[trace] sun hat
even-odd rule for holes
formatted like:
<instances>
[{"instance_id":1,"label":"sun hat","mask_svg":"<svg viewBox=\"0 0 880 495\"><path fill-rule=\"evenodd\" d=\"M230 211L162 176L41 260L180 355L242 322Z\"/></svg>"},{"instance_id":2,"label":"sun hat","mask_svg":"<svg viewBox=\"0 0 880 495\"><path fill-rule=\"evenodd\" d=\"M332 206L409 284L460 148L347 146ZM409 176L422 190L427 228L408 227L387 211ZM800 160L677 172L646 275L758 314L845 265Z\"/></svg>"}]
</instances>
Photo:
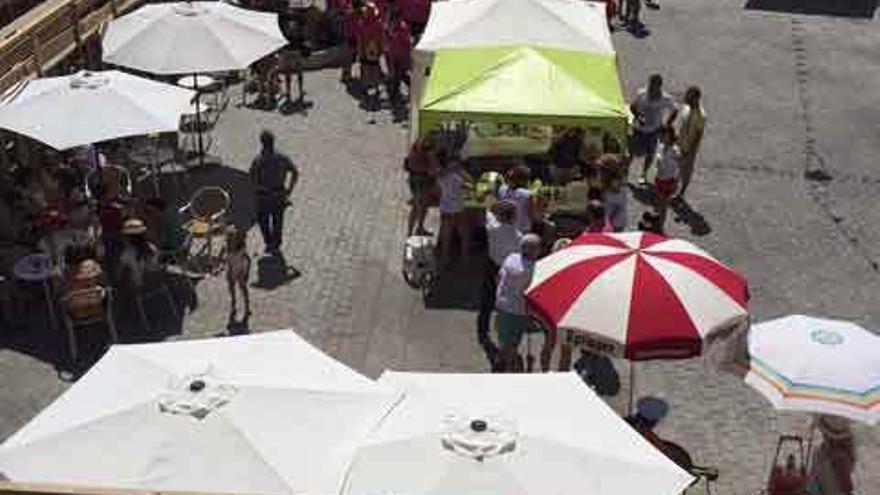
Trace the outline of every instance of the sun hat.
<instances>
[{"instance_id":1,"label":"sun hat","mask_svg":"<svg viewBox=\"0 0 880 495\"><path fill-rule=\"evenodd\" d=\"M124 222L123 227L121 231L123 235L136 235L145 233L147 229L143 221L137 218L130 218Z\"/></svg>"},{"instance_id":2,"label":"sun hat","mask_svg":"<svg viewBox=\"0 0 880 495\"><path fill-rule=\"evenodd\" d=\"M100 265L94 259L86 259L79 263L76 267L71 280L78 281L90 281L102 275L103 271Z\"/></svg>"}]
</instances>

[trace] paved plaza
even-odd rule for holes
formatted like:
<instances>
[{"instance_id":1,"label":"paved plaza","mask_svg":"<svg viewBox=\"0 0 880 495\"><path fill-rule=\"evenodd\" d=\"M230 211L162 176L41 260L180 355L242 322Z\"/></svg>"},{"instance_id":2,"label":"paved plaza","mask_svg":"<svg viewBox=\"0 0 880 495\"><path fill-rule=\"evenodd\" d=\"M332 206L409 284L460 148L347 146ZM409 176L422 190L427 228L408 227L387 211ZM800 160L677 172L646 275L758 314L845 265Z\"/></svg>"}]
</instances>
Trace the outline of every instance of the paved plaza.
<instances>
[{"instance_id":1,"label":"paved plaza","mask_svg":"<svg viewBox=\"0 0 880 495\"><path fill-rule=\"evenodd\" d=\"M683 223L669 222L669 233L695 242L749 278L753 322L797 312L851 320L880 330L880 210L875 206L880 187L880 50L880 22L873 2L843 1L807 2L800 13L786 12L786 1L730 0L661 0L661 10L642 10L650 34L640 39L622 31L614 34L626 96L630 97L655 71L664 75L667 89L679 97L689 83L702 86L709 123ZM188 188L214 181L235 191L233 218L240 225L251 226L253 214L245 171L258 147L258 130L268 127L278 136L277 147L291 156L302 173L287 215L283 251L286 269L260 262L262 243L255 228L248 239L255 261L251 332L289 327L339 360L372 377L386 369L477 372L488 370L474 336L476 289L426 307L420 293L404 284L400 272L408 193L402 164L409 130L386 110L367 114L345 91L334 69L306 74L307 99L314 103L305 116L238 107L238 92L216 125L214 150L223 160L222 167L193 172ZM737 377L712 371L698 361L638 363L635 383L638 395L651 394L667 399L672 408L658 433L688 448L698 464L717 466L721 473L716 492L720 495L749 495L763 487L778 433L803 430L807 416L779 413ZM61 338L30 346L28 329L21 329L0 352L0 440L13 433L70 385L54 367L63 351ZM226 331L229 305L223 276L207 278L196 285L198 304L177 322L158 303L154 309L162 335L145 336L140 330L119 329L123 340L206 338ZM880 432L856 425L858 457L857 494L880 495ZM855 5L848 16L822 10L846 3ZM631 226L646 207L633 200ZM806 179L818 170L831 176L827 182ZM610 404L623 413L626 390ZM617 363L626 384L626 364ZM460 269L452 276L467 277L469 271Z\"/></svg>"}]
</instances>

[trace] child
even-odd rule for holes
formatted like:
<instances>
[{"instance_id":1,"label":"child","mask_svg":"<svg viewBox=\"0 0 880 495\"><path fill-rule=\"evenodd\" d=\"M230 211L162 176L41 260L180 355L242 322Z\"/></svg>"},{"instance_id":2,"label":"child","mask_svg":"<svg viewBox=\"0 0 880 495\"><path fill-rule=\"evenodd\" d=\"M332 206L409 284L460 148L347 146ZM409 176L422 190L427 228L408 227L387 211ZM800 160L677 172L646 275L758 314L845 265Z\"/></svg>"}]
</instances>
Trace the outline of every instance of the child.
<instances>
[{"instance_id":1,"label":"child","mask_svg":"<svg viewBox=\"0 0 880 495\"><path fill-rule=\"evenodd\" d=\"M588 233L608 233L613 231L613 230L607 218L605 209L601 201L593 200L588 203L588 210L589 224L586 231Z\"/></svg>"},{"instance_id":2,"label":"child","mask_svg":"<svg viewBox=\"0 0 880 495\"><path fill-rule=\"evenodd\" d=\"M655 160L657 165L657 170L654 183L654 188L658 199L657 212L659 229L663 231L670 201L677 189L678 173L681 157L681 153L677 144L677 137L674 130L669 127L663 127L660 132L660 143L658 147Z\"/></svg>"},{"instance_id":3,"label":"child","mask_svg":"<svg viewBox=\"0 0 880 495\"><path fill-rule=\"evenodd\" d=\"M626 230L628 218L628 200L626 191L623 187L623 169L619 159L614 155L610 154L606 154L599 160L602 186L602 199L608 219L614 232L621 232Z\"/></svg>"},{"instance_id":4,"label":"child","mask_svg":"<svg viewBox=\"0 0 880 495\"><path fill-rule=\"evenodd\" d=\"M441 160L442 166L438 178L441 194L439 208L441 216L440 239L443 263L448 266L451 262L450 254L453 232L458 233L461 244L461 256L467 265L469 252L470 231L464 206L464 195L463 186L465 182L473 181L456 158L448 160Z\"/></svg>"},{"instance_id":5,"label":"child","mask_svg":"<svg viewBox=\"0 0 880 495\"><path fill-rule=\"evenodd\" d=\"M236 285L240 290L243 296L245 309L244 320L248 319L251 314L249 300L248 282L250 273L251 259L247 252L246 243L247 231L232 226L227 229L226 236L226 248L227 252L226 267L226 276L231 302L230 321L235 321L237 309L236 298Z\"/></svg>"}]
</instances>

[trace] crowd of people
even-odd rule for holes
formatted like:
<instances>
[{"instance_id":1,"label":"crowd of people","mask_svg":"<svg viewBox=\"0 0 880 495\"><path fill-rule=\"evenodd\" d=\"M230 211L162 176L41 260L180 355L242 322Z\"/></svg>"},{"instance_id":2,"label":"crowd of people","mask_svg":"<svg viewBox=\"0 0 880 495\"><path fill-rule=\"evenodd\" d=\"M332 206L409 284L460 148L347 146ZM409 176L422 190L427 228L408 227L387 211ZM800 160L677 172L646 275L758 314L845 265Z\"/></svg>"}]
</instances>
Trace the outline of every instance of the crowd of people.
<instances>
[{"instance_id":1,"label":"crowd of people","mask_svg":"<svg viewBox=\"0 0 880 495\"><path fill-rule=\"evenodd\" d=\"M528 285L534 259L566 244L566 240L582 232L622 232L632 227L661 234L665 231L668 210L674 203L684 201L692 177L706 122L699 88L693 85L685 90L683 101L677 102L663 90L663 79L657 74L650 76L647 86L639 90L629 106L633 115L632 132L624 147L609 135L582 128L560 129L544 160L515 160L505 169L503 182L494 190L483 219L478 222L466 206L466 191L473 190L476 177L485 172L480 165L460 155L462 137L449 138L449 129L442 129L414 142L404 162L411 193L407 235L433 236L424 226L427 211L436 204L440 214L440 231L437 237L439 264L442 270L452 269L458 263L468 267L473 248L471 240L483 236L474 234L476 227L484 228L488 254L482 285L477 338L494 370L510 370L517 365L504 349L517 348L527 325L523 293ZM565 187L576 182L585 184L586 195L579 209L581 222L577 229L566 231L557 224L551 201L532 185L537 178L548 187ZM630 190L642 191L651 204L636 226L630 226ZM497 346L489 334L492 312L496 314ZM630 167L638 159L637 181L629 183ZM460 126L452 132L462 134Z\"/></svg>"},{"instance_id":2,"label":"crowd of people","mask_svg":"<svg viewBox=\"0 0 880 495\"><path fill-rule=\"evenodd\" d=\"M384 84L389 99L393 104L401 101L401 85L409 86L412 61L412 50L425 28L430 12L430 0L335 0L330 6L333 17L341 24L344 41L342 79L346 84L359 83L369 108L377 108L380 100L380 88ZM385 72L381 66L384 58Z\"/></svg>"}]
</instances>

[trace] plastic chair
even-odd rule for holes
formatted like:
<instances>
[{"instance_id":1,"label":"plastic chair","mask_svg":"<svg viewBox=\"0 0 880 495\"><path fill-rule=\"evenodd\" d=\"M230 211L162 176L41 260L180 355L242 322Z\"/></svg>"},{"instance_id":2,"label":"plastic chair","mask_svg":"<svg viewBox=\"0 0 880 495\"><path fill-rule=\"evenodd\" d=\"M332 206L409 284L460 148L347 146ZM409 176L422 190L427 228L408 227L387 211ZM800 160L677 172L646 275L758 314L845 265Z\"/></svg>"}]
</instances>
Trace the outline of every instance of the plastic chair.
<instances>
[{"instance_id":1,"label":"plastic chair","mask_svg":"<svg viewBox=\"0 0 880 495\"><path fill-rule=\"evenodd\" d=\"M78 328L88 327L106 323L110 344L117 342L117 336L112 307L112 293L110 289L99 286L94 287L72 290L63 295L61 299L63 311L63 318L68 337L69 350L72 361L76 363L78 354L76 333Z\"/></svg>"},{"instance_id":2,"label":"plastic chair","mask_svg":"<svg viewBox=\"0 0 880 495\"><path fill-rule=\"evenodd\" d=\"M197 190L188 203L179 210L180 215L188 215L189 219L183 223L183 227L193 241L200 239L204 241L203 245L195 256L202 256L207 255L212 267L215 259L213 246L215 237L224 235L227 224L226 214L231 202L229 194L222 188L214 186L206 186Z\"/></svg>"}]
</instances>

